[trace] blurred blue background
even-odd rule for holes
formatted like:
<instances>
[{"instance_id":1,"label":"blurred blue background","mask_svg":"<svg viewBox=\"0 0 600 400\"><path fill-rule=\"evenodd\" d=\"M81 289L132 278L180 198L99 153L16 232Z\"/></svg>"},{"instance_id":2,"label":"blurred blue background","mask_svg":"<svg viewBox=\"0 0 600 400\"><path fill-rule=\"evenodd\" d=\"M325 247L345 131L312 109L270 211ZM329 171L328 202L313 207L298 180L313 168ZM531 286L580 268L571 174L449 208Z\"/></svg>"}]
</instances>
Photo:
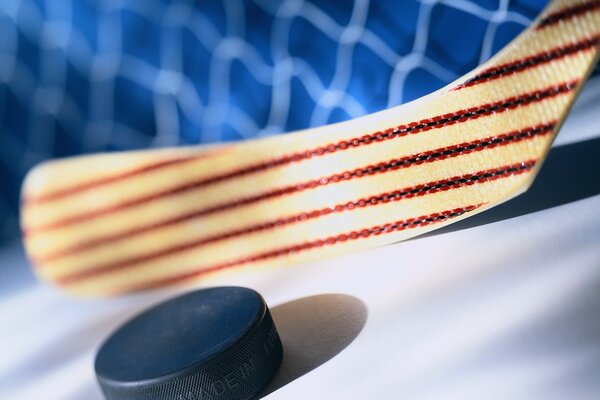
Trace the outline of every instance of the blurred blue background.
<instances>
[{"instance_id":1,"label":"blurred blue background","mask_svg":"<svg viewBox=\"0 0 600 400\"><path fill-rule=\"evenodd\" d=\"M48 159L85 153L237 140L280 133L349 119L415 99L448 83L483 62L525 28L544 6L545 0L366 1L242 0L217 1L108 0L104 1L3 0L0 5L0 243L18 237L19 190L24 176L33 165Z\"/></svg>"}]
</instances>

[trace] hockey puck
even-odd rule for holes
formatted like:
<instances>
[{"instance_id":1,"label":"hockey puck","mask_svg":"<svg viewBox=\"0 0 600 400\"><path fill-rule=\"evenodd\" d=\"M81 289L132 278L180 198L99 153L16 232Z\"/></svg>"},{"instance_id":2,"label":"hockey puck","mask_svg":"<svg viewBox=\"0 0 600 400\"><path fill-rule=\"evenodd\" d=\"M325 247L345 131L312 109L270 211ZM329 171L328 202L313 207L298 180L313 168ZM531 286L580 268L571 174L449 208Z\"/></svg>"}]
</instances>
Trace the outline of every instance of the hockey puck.
<instances>
[{"instance_id":1,"label":"hockey puck","mask_svg":"<svg viewBox=\"0 0 600 400\"><path fill-rule=\"evenodd\" d=\"M282 346L267 305L259 294L250 289L238 287L217 287L189 293L160 304L144 312L123 325L112 334L101 347L96 357L95 366L96 375L105 396L108 400L196 400L200 399L243 400L252 398L270 381L279 367L282 357Z\"/></svg>"}]
</instances>

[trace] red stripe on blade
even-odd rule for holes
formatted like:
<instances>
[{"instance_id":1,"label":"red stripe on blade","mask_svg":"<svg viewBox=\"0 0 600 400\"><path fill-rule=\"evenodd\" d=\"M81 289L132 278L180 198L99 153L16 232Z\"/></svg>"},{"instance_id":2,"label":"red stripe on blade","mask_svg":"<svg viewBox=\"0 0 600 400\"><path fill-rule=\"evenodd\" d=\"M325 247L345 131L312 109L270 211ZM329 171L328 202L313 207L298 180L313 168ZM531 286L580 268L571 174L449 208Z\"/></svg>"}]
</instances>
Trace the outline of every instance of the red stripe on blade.
<instances>
[{"instance_id":1,"label":"red stripe on blade","mask_svg":"<svg viewBox=\"0 0 600 400\"><path fill-rule=\"evenodd\" d=\"M23 199L23 204L27 206L41 204L59 199L112 183L127 179L132 177L168 167L196 160L203 156L199 156L183 157L175 159L164 160L142 166L108 176L90 180L85 182L40 195L34 196L28 196Z\"/></svg>"},{"instance_id":2,"label":"red stripe on blade","mask_svg":"<svg viewBox=\"0 0 600 400\"><path fill-rule=\"evenodd\" d=\"M589 12L596 10L600 8L600 0L592 0L585 3L575 5L558 11L550 14L541 20L540 21L535 29L540 29L556 24L560 22L583 15Z\"/></svg>"},{"instance_id":3,"label":"red stripe on blade","mask_svg":"<svg viewBox=\"0 0 600 400\"><path fill-rule=\"evenodd\" d=\"M453 90L458 90L485 82L494 80L505 76L514 74L565 57L576 54L583 51L592 49L600 43L600 34L571 44L556 48L525 58L490 68L485 70L452 89Z\"/></svg>"},{"instance_id":4,"label":"red stripe on blade","mask_svg":"<svg viewBox=\"0 0 600 400\"><path fill-rule=\"evenodd\" d=\"M396 159L365 167L347 171L293 185L283 187L234 201L192 211L182 215L145 225L140 226L115 234L93 239L75 246L44 257L57 258L69 253L81 251L164 227L173 225L215 213L306 190L334 183L391 171L441 160L487 149L506 145L539 136L551 134L557 122L552 122L502 134L433 150Z\"/></svg>"},{"instance_id":5,"label":"red stripe on blade","mask_svg":"<svg viewBox=\"0 0 600 400\"><path fill-rule=\"evenodd\" d=\"M413 128L424 131L432 129L436 124L451 125L514 109L571 91L576 87L578 81L574 81L517 96L511 97L500 101L432 118L427 124L416 124ZM104 216L115 212L134 207L150 202L194 190L206 185L207 180L203 179L132 199L106 207L66 217L57 221L35 227L25 227L23 232L25 236L60 228L80 223ZM365 135L370 139L365 139L364 144L376 141L369 135ZM390 131L388 136L393 135L395 131ZM362 140L357 137L357 141Z\"/></svg>"},{"instance_id":6,"label":"red stripe on blade","mask_svg":"<svg viewBox=\"0 0 600 400\"><path fill-rule=\"evenodd\" d=\"M323 247L336 245L348 241L352 241L385 234L422 227L447 221L479 208L482 204L463 207L408 219L370 227L337 235L284 247L242 258L214 265L208 265L204 267L196 268L192 271L172 276L123 287L116 290L114 294L132 291L152 289L183 282L205 274L233 267L281 257Z\"/></svg>"},{"instance_id":7,"label":"red stripe on blade","mask_svg":"<svg viewBox=\"0 0 600 400\"><path fill-rule=\"evenodd\" d=\"M101 265L97 265L82 271L62 277L61 282L68 283L132 267L138 264L169 256L189 250L196 249L208 244L258 232L262 232L318 218L335 213L340 213L379 205L432 194L496 180L524 173L530 171L535 164L536 160L529 160L523 162L440 180L430 182L368 197L316 210L313 210L251 226L191 241L159 250Z\"/></svg>"}]
</instances>

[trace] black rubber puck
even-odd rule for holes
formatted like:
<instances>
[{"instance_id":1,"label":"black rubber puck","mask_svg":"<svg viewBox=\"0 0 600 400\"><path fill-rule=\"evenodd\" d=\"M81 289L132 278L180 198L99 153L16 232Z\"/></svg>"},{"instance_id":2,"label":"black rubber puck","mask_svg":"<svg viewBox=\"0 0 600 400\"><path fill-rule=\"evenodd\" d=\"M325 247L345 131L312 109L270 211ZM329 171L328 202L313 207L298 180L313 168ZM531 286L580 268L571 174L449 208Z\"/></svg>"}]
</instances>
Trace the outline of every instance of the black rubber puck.
<instances>
[{"instance_id":1,"label":"black rubber puck","mask_svg":"<svg viewBox=\"0 0 600 400\"><path fill-rule=\"evenodd\" d=\"M107 400L184 400L217 399L243 400L252 398L269 382L279 367L282 357L282 346L267 306L261 296L253 290L239 287L218 287L189 293L153 307L128 322L111 335L101 347L96 357L95 365L96 375Z\"/></svg>"}]
</instances>

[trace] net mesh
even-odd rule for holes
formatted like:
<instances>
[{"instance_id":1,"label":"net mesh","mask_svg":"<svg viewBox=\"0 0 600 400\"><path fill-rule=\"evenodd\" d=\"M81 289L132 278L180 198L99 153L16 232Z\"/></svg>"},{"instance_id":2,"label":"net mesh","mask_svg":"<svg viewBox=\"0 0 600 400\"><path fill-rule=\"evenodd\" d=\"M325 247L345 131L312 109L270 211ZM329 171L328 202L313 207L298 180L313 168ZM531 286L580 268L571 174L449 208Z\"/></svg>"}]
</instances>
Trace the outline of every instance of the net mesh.
<instances>
[{"instance_id":1,"label":"net mesh","mask_svg":"<svg viewBox=\"0 0 600 400\"><path fill-rule=\"evenodd\" d=\"M18 235L18 192L24 176L32 166L47 159L91 152L135 149L245 139L311 127L353 118L412 100L443 86L483 62L525 28L545 4L545 0L452 0L370 1L247 0L207 1L120 0L90 1L15 0L0 2L0 235L0 241Z\"/></svg>"}]
</instances>

